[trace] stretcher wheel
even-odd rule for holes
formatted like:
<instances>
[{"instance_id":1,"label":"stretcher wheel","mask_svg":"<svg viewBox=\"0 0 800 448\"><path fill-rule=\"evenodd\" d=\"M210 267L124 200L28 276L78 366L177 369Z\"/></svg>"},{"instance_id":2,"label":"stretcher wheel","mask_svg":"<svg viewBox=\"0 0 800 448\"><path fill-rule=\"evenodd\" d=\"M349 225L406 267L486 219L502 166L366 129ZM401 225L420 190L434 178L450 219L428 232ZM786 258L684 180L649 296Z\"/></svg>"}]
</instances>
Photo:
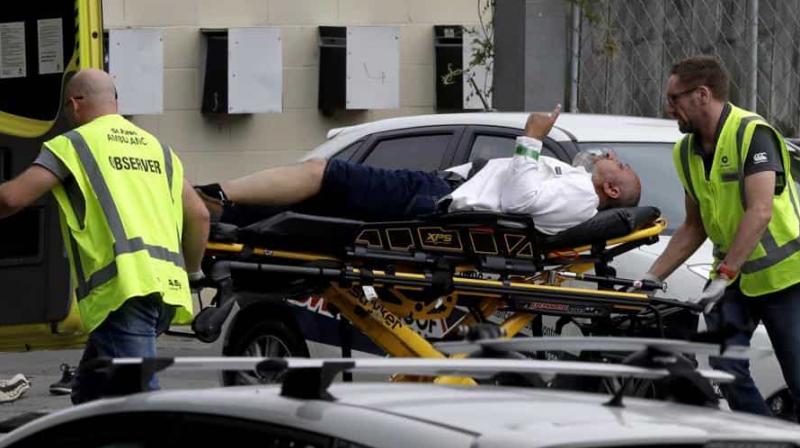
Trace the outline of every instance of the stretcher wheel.
<instances>
[{"instance_id":1,"label":"stretcher wheel","mask_svg":"<svg viewBox=\"0 0 800 448\"><path fill-rule=\"evenodd\" d=\"M490 378L477 380L479 384L488 384L519 387L528 387L541 388L546 387L546 384L538 374L533 374L506 372L502 372L496 374ZM483 358L506 359L517 359L524 360L531 358L521 353L513 351L501 351L484 348L469 354L466 358Z\"/></svg>"}]
</instances>

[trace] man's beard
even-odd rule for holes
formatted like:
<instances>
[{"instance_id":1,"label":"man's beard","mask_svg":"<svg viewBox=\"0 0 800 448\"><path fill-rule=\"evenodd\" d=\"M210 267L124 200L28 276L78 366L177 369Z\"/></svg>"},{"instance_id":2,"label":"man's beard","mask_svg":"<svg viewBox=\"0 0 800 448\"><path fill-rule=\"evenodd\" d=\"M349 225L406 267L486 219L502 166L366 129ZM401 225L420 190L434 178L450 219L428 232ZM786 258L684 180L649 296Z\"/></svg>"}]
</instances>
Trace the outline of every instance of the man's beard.
<instances>
[{"instance_id":1,"label":"man's beard","mask_svg":"<svg viewBox=\"0 0 800 448\"><path fill-rule=\"evenodd\" d=\"M695 133L696 129L691 122L680 119L678 119L679 130L681 133L688 134Z\"/></svg>"}]
</instances>

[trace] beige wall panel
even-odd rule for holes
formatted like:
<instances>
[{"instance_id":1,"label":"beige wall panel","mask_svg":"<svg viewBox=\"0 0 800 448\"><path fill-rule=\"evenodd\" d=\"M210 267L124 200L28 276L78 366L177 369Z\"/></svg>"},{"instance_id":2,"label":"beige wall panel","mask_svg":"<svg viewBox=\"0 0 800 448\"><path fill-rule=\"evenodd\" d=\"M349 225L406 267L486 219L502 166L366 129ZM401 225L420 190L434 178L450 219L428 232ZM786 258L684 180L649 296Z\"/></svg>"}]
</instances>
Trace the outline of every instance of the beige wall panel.
<instances>
[{"instance_id":1,"label":"beige wall panel","mask_svg":"<svg viewBox=\"0 0 800 448\"><path fill-rule=\"evenodd\" d=\"M269 0L269 20L271 24L282 25L304 24L313 25L332 25L337 23L338 15L338 0Z\"/></svg>"},{"instance_id":2,"label":"beige wall panel","mask_svg":"<svg viewBox=\"0 0 800 448\"><path fill-rule=\"evenodd\" d=\"M201 114L199 110L183 111L167 110L159 118L159 130L162 138L172 144L178 151L185 152L207 151L212 152L230 152L230 126L228 117L206 116Z\"/></svg>"},{"instance_id":3,"label":"beige wall panel","mask_svg":"<svg viewBox=\"0 0 800 448\"><path fill-rule=\"evenodd\" d=\"M197 0L198 8L198 24L202 27L228 27L265 25L268 20L268 0Z\"/></svg>"},{"instance_id":4,"label":"beige wall panel","mask_svg":"<svg viewBox=\"0 0 800 448\"><path fill-rule=\"evenodd\" d=\"M154 26L164 28L165 114L133 117L133 121L172 145L184 161L188 178L197 183L233 178L264 168L294 162L323 141L329 129L386 118L435 112L433 24L477 24L476 0L133 0L103 0L105 28ZM237 116L205 115L200 112L202 67L200 67L201 27L252 26L281 26L284 73L284 112ZM334 117L323 117L317 109L319 52L318 27L322 25L367 25L400 27L400 83L401 107L397 109L358 111L337 111Z\"/></svg>"},{"instance_id":5,"label":"beige wall panel","mask_svg":"<svg viewBox=\"0 0 800 448\"><path fill-rule=\"evenodd\" d=\"M434 65L435 63L433 36L433 26L429 25L406 25L401 28L400 47L400 64Z\"/></svg>"},{"instance_id":6,"label":"beige wall panel","mask_svg":"<svg viewBox=\"0 0 800 448\"><path fill-rule=\"evenodd\" d=\"M410 22L448 25L455 24L472 24L477 23L477 0L409 0Z\"/></svg>"},{"instance_id":7,"label":"beige wall panel","mask_svg":"<svg viewBox=\"0 0 800 448\"><path fill-rule=\"evenodd\" d=\"M167 110L195 110L199 108L200 104L200 94L198 86L198 70L193 68L188 69L169 69L165 70L164 86L164 108Z\"/></svg>"},{"instance_id":8,"label":"beige wall panel","mask_svg":"<svg viewBox=\"0 0 800 448\"><path fill-rule=\"evenodd\" d=\"M102 0L103 14L103 23L105 28L121 27L125 24L124 13L124 0Z\"/></svg>"},{"instance_id":9,"label":"beige wall panel","mask_svg":"<svg viewBox=\"0 0 800 448\"><path fill-rule=\"evenodd\" d=\"M318 26L286 26L281 29L283 44L284 67L317 66L319 63L318 35Z\"/></svg>"},{"instance_id":10,"label":"beige wall panel","mask_svg":"<svg viewBox=\"0 0 800 448\"><path fill-rule=\"evenodd\" d=\"M124 13L125 25L134 27L141 26L168 26L197 25L197 0L126 0Z\"/></svg>"},{"instance_id":11,"label":"beige wall panel","mask_svg":"<svg viewBox=\"0 0 800 448\"><path fill-rule=\"evenodd\" d=\"M431 114L435 113L432 107L405 107L398 109L377 110L369 111L368 116L364 121L371 121L404 116L412 115Z\"/></svg>"},{"instance_id":12,"label":"beige wall panel","mask_svg":"<svg viewBox=\"0 0 800 448\"><path fill-rule=\"evenodd\" d=\"M406 23L410 20L409 15L408 0L339 0L339 23L349 25L375 25L398 24Z\"/></svg>"},{"instance_id":13,"label":"beige wall panel","mask_svg":"<svg viewBox=\"0 0 800 448\"><path fill-rule=\"evenodd\" d=\"M308 151L323 141L328 129L333 126L314 109L303 109L299 110L286 110L280 114L256 114L231 123L230 128L232 137L230 147L232 151L240 152L245 151Z\"/></svg>"},{"instance_id":14,"label":"beige wall panel","mask_svg":"<svg viewBox=\"0 0 800 448\"><path fill-rule=\"evenodd\" d=\"M285 67L283 76L284 88L283 92L284 98L284 109L314 109L317 107L318 95L318 67Z\"/></svg>"},{"instance_id":15,"label":"beige wall panel","mask_svg":"<svg viewBox=\"0 0 800 448\"><path fill-rule=\"evenodd\" d=\"M136 116L130 117L132 122L138 126L154 135L158 138L161 138L167 145L172 145L172 142L167 141L163 139L160 133L159 122L159 116L153 115L140 115Z\"/></svg>"},{"instance_id":16,"label":"beige wall panel","mask_svg":"<svg viewBox=\"0 0 800 448\"><path fill-rule=\"evenodd\" d=\"M181 158L184 164L185 175L192 184L201 184L233 179L266 168L294 163L302 156L303 152L285 151L267 151L265 152L247 152L232 154L218 153L193 152L181 154Z\"/></svg>"},{"instance_id":17,"label":"beige wall panel","mask_svg":"<svg viewBox=\"0 0 800 448\"><path fill-rule=\"evenodd\" d=\"M200 47L202 35L197 27L168 27L164 29L164 65L166 69L175 68L196 68L199 64Z\"/></svg>"},{"instance_id":18,"label":"beige wall panel","mask_svg":"<svg viewBox=\"0 0 800 448\"><path fill-rule=\"evenodd\" d=\"M433 107L435 102L435 75L434 66L430 65L405 65L400 67L400 93L401 107Z\"/></svg>"}]
</instances>

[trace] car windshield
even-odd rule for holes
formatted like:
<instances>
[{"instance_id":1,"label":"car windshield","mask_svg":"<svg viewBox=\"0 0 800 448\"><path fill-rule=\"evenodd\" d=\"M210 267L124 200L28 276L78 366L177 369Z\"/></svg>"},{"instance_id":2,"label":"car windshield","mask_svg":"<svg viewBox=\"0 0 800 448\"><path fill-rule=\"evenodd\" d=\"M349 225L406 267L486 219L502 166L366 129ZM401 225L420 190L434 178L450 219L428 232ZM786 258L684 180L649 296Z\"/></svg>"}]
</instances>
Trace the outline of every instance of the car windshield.
<instances>
[{"instance_id":1,"label":"car windshield","mask_svg":"<svg viewBox=\"0 0 800 448\"><path fill-rule=\"evenodd\" d=\"M677 177L672 161L672 143L582 143L578 145L581 150L613 149L624 162L630 164L640 177L642 185L642 193L640 205L658 207L668 223L665 234L670 234L683 222L685 213L683 188Z\"/></svg>"}]
</instances>

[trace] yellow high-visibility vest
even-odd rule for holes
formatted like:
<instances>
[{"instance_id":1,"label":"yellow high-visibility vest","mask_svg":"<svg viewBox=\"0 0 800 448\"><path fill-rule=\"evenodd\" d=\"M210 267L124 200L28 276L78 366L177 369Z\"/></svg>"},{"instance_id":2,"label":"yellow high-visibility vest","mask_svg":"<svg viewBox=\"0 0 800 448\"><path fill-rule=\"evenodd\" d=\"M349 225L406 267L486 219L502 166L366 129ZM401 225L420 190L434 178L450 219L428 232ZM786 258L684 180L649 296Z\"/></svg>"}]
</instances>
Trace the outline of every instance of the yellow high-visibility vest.
<instances>
[{"instance_id":1,"label":"yellow high-visibility vest","mask_svg":"<svg viewBox=\"0 0 800 448\"><path fill-rule=\"evenodd\" d=\"M774 196L772 218L759 243L741 268L740 277L740 288L746 296L758 296L778 291L800 282L800 209L796 190L792 176L789 155L784 141L780 134L761 117L756 114L731 105L731 111L724 123L719 136L709 176L706 180L702 156L693 151L694 138L692 134L686 136L673 147L673 159L680 179L686 191L698 203L705 232L714 244L715 267L722 260L732 244L745 210L746 199L745 194L744 165L756 126L766 126L774 132L779 142L786 184L782 192Z\"/></svg>"},{"instance_id":2,"label":"yellow high-visibility vest","mask_svg":"<svg viewBox=\"0 0 800 448\"><path fill-rule=\"evenodd\" d=\"M87 331L92 331L112 312L130 298L159 294L164 302L177 307L174 323L186 323L192 320L192 303L181 247L183 212L182 202L183 168L177 156L153 136L118 115L104 115L82 126L50 140L44 144L69 170L72 177L52 190L60 208L61 227L71 266L71 273L82 319Z\"/></svg>"}]
</instances>

